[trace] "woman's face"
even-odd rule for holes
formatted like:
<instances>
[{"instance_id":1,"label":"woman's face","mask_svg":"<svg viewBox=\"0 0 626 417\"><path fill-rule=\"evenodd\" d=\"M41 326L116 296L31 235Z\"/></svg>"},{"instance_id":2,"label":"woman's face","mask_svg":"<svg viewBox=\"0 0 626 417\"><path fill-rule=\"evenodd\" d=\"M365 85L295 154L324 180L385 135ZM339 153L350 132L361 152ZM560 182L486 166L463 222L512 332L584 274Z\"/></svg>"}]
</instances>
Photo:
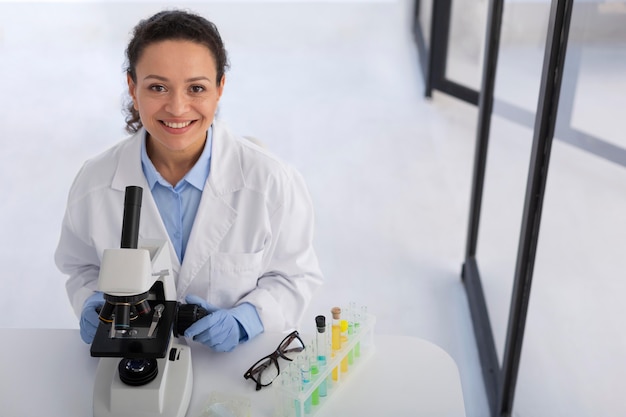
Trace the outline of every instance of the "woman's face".
<instances>
[{"instance_id":1,"label":"woman's face","mask_svg":"<svg viewBox=\"0 0 626 417\"><path fill-rule=\"evenodd\" d=\"M212 123L224 85L223 79L218 84L215 60L210 50L202 44L184 40L167 40L150 44L145 48L138 61L135 69L136 77L136 85L128 75L129 92L133 100L135 109L139 112L142 123L149 134L150 144L161 155L194 155L200 152L203 148L207 130Z\"/></svg>"}]
</instances>

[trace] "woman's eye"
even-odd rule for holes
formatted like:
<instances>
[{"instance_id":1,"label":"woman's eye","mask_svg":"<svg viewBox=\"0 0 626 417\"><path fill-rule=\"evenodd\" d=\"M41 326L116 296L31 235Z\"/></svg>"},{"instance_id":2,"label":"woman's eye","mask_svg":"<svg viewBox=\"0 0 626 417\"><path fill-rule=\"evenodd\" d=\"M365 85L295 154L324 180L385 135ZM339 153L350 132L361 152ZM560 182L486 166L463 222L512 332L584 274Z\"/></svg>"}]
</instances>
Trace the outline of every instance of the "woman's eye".
<instances>
[{"instance_id":1,"label":"woman's eye","mask_svg":"<svg viewBox=\"0 0 626 417\"><path fill-rule=\"evenodd\" d=\"M151 90L157 92L163 92L165 91L165 87L161 85L152 85L148 88Z\"/></svg>"},{"instance_id":2,"label":"woman's eye","mask_svg":"<svg viewBox=\"0 0 626 417\"><path fill-rule=\"evenodd\" d=\"M193 93L200 93L205 91L205 88L203 86L199 85L193 85L195 86L191 86L190 88Z\"/></svg>"}]
</instances>

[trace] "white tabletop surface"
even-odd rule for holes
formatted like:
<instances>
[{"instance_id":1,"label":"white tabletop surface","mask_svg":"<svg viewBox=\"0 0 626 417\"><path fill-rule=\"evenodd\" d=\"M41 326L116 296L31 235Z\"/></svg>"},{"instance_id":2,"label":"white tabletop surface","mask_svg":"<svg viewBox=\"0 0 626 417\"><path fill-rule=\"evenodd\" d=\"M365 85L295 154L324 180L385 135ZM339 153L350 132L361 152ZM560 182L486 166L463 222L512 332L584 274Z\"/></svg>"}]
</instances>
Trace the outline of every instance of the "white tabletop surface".
<instances>
[{"instance_id":1,"label":"white tabletop surface","mask_svg":"<svg viewBox=\"0 0 626 417\"><path fill-rule=\"evenodd\" d=\"M413 337L377 335L374 336L374 353L343 381L340 388L329 397L316 413L315 417L358 416L465 417L463 396L457 367L452 358L439 347L427 341ZM33 329L2 329L3 335L0 350L0 415L9 417L52 416L91 416L94 377L99 358L90 357L89 346L81 341L77 330ZM257 359L272 352L283 338L282 334L266 333L228 353L216 353L198 344L192 343L194 386L187 417L199 417L203 405L213 391L240 395L251 400L251 417L273 417L275 397L272 386L256 392L254 383L243 378L243 374ZM311 339L304 335L305 342Z\"/></svg>"}]
</instances>

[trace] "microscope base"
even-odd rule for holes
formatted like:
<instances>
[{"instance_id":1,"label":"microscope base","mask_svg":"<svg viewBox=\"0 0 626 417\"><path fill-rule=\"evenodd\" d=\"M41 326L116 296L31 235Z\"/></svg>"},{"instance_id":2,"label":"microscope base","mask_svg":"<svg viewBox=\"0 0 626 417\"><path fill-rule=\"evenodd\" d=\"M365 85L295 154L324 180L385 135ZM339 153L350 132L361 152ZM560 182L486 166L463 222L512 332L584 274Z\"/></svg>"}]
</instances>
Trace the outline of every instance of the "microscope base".
<instances>
[{"instance_id":1,"label":"microscope base","mask_svg":"<svg viewBox=\"0 0 626 417\"><path fill-rule=\"evenodd\" d=\"M174 417L184 417L188 408L192 391L192 381L191 352L188 346L172 342L169 351L174 353L164 358L157 359L158 365L158 374L156 378L147 384L140 386L130 386L123 383L119 378L118 365L122 358L101 358L97 369L94 390L93 407L94 417L146 417L151 416Z\"/></svg>"}]
</instances>

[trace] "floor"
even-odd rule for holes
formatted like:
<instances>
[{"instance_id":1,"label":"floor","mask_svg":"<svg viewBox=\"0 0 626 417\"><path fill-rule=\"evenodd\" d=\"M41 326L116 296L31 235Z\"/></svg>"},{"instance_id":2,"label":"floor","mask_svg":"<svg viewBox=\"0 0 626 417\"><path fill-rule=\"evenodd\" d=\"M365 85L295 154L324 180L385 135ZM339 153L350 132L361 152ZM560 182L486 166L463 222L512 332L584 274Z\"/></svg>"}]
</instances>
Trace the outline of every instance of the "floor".
<instances>
[{"instance_id":1,"label":"floor","mask_svg":"<svg viewBox=\"0 0 626 417\"><path fill-rule=\"evenodd\" d=\"M310 322L302 324L304 332L313 328L313 316L352 301L363 304L377 317L376 333L412 335L437 343L453 357L459 368L464 393L467 417L485 417L488 411L465 292L459 276L465 248L477 109L442 94L424 100L420 67L410 31L411 1L346 1L315 2L294 1L176 2L215 21L227 45L231 65L219 115L235 132L262 139L272 151L298 168L306 180L316 208L316 245L326 281L309 309ZM0 240L0 259L4 272L0 287L0 327L74 328L78 325L65 296L64 279L54 266L53 257L69 185L84 161L124 138L121 108L124 93L123 54L129 32L138 20L174 3L130 2L42 3L35 6L0 2L0 80L0 144L0 174L3 180L0 223L5 239ZM626 202L612 200L611 190L623 186L623 168L605 166L560 143L557 162L566 168L554 178L565 186L566 203L580 204L582 191L566 188L578 178L580 163L611 184L598 190L589 179L587 191L598 195L598 202L626 208ZM501 173L492 189L507 193L509 175L516 189L523 190L524 155L529 142L515 140L529 133L502 120L493 128L511 140L494 146L497 164L491 169ZM485 273L497 340L505 333L509 284L489 279L511 266L498 264L516 255L497 248L499 226L487 224L486 229L496 237L485 242ZM515 415L539 416L529 404L541 404L542 396L523 390L539 377L534 371L521 375L523 407ZM500 217L515 218L520 203L515 198L502 202L487 197L486 209L497 213L501 204L513 206ZM569 309L577 301L562 304L559 319L579 320ZM542 294L536 302L553 312L554 300ZM546 358L545 351L531 346L529 360ZM569 212L556 204L548 208L546 216ZM611 410L624 410L624 402L615 398ZM626 343L622 337L610 354L615 355ZM539 267L558 269L541 258ZM562 284L556 283L545 291L549 294ZM546 237L545 245L559 245ZM573 221L585 222L576 212Z\"/></svg>"}]
</instances>

